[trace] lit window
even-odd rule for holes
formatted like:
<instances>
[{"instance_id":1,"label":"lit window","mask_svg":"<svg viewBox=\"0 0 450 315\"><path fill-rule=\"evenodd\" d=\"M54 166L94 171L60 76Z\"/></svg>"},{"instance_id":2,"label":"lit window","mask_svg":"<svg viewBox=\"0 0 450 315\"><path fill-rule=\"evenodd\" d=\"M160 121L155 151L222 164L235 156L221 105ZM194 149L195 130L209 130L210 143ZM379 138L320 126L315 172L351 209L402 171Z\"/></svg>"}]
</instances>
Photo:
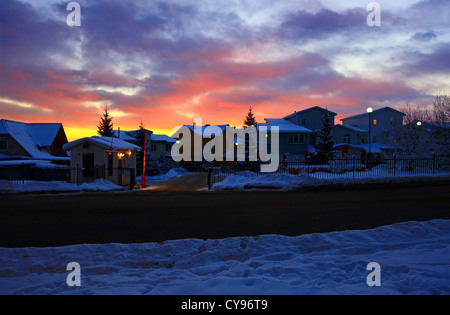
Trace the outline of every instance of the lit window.
<instances>
[{"instance_id":1,"label":"lit window","mask_svg":"<svg viewBox=\"0 0 450 315\"><path fill-rule=\"evenodd\" d=\"M373 122L374 126L377 126L377 120L374 120Z\"/></svg>"}]
</instances>

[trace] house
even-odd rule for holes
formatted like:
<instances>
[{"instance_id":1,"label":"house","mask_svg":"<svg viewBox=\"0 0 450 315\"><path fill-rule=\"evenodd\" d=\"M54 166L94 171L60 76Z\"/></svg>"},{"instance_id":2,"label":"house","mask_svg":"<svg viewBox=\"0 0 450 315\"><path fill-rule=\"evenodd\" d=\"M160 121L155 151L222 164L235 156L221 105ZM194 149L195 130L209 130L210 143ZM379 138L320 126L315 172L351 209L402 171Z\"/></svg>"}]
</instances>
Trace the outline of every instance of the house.
<instances>
[{"instance_id":1,"label":"house","mask_svg":"<svg viewBox=\"0 0 450 315\"><path fill-rule=\"evenodd\" d=\"M270 144L271 140L270 131L272 127L279 127L279 156L281 157L287 154L292 159L304 158L305 154L310 148L310 135L312 131L306 127L300 126L293 122L284 118L280 119L273 119L265 118L266 123L258 123L257 126L258 130L262 127L266 127L269 132L269 139L268 141Z\"/></svg>"},{"instance_id":2,"label":"house","mask_svg":"<svg viewBox=\"0 0 450 315\"><path fill-rule=\"evenodd\" d=\"M318 141L317 138L317 134L322 128L322 120L324 116L328 113L331 119L331 126L333 127L335 124L335 120L337 113L332 112L327 109L317 106L300 111L297 111L292 114L285 117L283 119L287 120L299 126L301 126L310 130L309 141L310 145L316 146Z\"/></svg>"},{"instance_id":3,"label":"house","mask_svg":"<svg viewBox=\"0 0 450 315\"><path fill-rule=\"evenodd\" d=\"M136 174L136 153L140 151L140 147L123 140L112 137L103 137L95 136L77 140L64 145L63 150L70 151L71 169L71 181L74 183L92 182L96 179L106 179L117 185L128 186L134 182Z\"/></svg>"},{"instance_id":4,"label":"house","mask_svg":"<svg viewBox=\"0 0 450 315\"><path fill-rule=\"evenodd\" d=\"M376 144L378 143L388 145L393 145L394 139L390 135L390 130L403 126L403 119L406 114L389 107L385 107L374 111L370 115L370 131L372 136L371 143ZM341 119L344 126L356 127L365 130L369 131L369 113L366 112Z\"/></svg>"},{"instance_id":5,"label":"house","mask_svg":"<svg viewBox=\"0 0 450 315\"><path fill-rule=\"evenodd\" d=\"M176 142L176 140L166 135L152 134L151 133L150 148L149 146L150 157L155 159L159 159L163 157L166 158L170 158L171 156L172 147Z\"/></svg>"},{"instance_id":6,"label":"house","mask_svg":"<svg viewBox=\"0 0 450 315\"><path fill-rule=\"evenodd\" d=\"M1 159L6 160L26 160L49 161L57 164L68 165L70 160L62 147L68 142L62 123L26 123L2 119L0 122L0 151Z\"/></svg>"}]
</instances>

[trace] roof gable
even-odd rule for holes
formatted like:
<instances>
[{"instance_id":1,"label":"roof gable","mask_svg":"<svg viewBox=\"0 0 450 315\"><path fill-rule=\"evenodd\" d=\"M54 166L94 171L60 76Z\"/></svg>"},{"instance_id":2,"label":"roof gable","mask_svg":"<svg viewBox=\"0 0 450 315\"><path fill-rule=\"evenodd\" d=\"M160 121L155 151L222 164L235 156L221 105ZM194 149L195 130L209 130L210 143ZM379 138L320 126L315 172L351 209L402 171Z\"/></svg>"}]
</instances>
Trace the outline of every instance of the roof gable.
<instances>
[{"instance_id":1,"label":"roof gable","mask_svg":"<svg viewBox=\"0 0 450 315\"><path fill-rule=\"evenodd\" d=\"M372 114L372 115L383 112L384 111L391 111L397 114L401 114L400 115L406 116L406 114L390 107L385 107L373 111ZM359 118L368 116L369 115L366 111L366 113L362 113L354 115L344 118L341 119L341 121L345 121L347 120Z\"/></svg>"},{"instance_id":2,"label":"roof gable","mask_svg":"<svg viewBox=\"0 0 450 315\"><path fill-rule=\"evenodd\" d=\"M331 111L324 108L317 106L313 106L315 107L308 108L304 110L294 112L294 113L285 117L284 118L284 119L288 119L294 117L294 116L303 114L310 111L320 111L324 113L329 113L332 115L337 116L337 113L335 113Z\"/></svg>"},{"instance_id":3,"label":"roof gable","mask_svg":"<svg viewBox=\"0 0 450 315\"><path fill-rule=\"evenodd\" d=\"M3 118L0 122L0 134L9 134L15 141L21 145L24 150L28 152L29 155L35 158L48 159L54 158L42 147L47 146L51 146L62 125L60 124L28 124L20 122L5 120Z\"/></svg>"}]
</instances>

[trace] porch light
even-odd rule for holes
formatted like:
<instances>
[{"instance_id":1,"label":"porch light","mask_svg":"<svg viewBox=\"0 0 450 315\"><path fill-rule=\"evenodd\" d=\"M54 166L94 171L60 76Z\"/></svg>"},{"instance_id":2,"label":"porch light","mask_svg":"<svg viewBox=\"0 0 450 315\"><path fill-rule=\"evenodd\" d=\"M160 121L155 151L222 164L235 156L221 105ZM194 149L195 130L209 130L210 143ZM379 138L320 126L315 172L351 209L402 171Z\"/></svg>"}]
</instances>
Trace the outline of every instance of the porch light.
<instances>
[{"instance_id":1,"label":"porch light","mask_svg":"<svg viewBox=\"0 0 450 315\"><path fill-rule=\"evenodd\" d=\"M126 155L122 152L119 152L118 154L118 158L121 159Z\"/></svg>"}]
</instances>

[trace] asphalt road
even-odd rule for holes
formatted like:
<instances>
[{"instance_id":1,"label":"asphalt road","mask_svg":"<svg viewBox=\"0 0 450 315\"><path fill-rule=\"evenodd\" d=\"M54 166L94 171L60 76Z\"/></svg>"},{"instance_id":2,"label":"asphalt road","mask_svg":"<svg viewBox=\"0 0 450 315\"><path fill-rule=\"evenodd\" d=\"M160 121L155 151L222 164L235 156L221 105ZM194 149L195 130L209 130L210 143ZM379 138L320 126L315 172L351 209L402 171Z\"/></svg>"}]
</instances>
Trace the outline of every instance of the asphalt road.
<instances>
[{"instance_id":1,"label":"asphalt road","mask_svg":"<svg viewBox=\"0 0 450 315\"><path fill-rule=\"evenodd\" d=\"M158 242L166 240L186 238L199 238L203 239L270 234L279 234L291 236L317 232L326 232L353 229L368 229L384 225L415 220L450 219L450 186L441 184L421 187L375 188L356 190L277 192L180 192L148 191L117 193L53 195L0 195L0 247L36 247L59 246L89 243L129 243Z\"/></svg>"}]
</instances>

